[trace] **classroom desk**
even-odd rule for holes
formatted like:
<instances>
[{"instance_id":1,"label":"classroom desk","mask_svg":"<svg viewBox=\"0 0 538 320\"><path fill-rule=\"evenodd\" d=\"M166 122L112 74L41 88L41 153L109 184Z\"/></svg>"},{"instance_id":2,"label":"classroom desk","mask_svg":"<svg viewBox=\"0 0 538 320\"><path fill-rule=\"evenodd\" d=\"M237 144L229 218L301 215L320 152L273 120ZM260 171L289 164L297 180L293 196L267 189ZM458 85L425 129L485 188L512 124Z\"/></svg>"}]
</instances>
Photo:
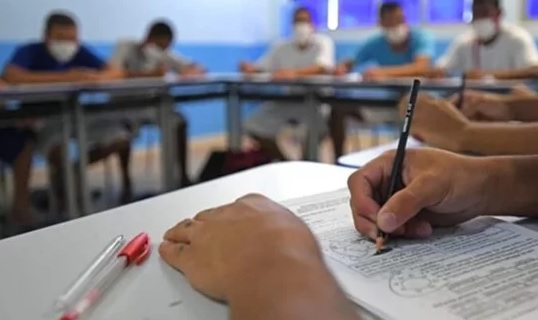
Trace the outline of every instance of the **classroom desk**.
<instances>
[{"instance_id":1,"label":"classroom desk","mask_svg":"<svg viewBox=\"0 0 538 320\"><path fill-rule=\"evenodd\" d=\"M396 141L357 152L346 155L341 157L337 160L337 164L345 167L354 168L360 168L381 155L385 152L392 150L396 150L398 146L398 139ZM424 144L410 137L407 144L407 148L420 148L424 146Z\"/></svg>"},{"instance_id":2,"label":"classroom desk","mask_svg":"<svg viewBox=\"0 0 538 320\"><path fill-rule=\"evenodd\" d=\"M331 191L345 187L347 179L352 170L330 165L302 162L290 162L265 166L144 201L16 237L0 241L0 284L0 319L10 320L27 319L42 319L42 315L50 306L53 301L102 248L114 237L120 234L131 237L143 231L149 233L156 247L166 230L181 220L192 216L203 209L228 203L243 195L254 192L264 194L278 201ZM215 303L192 290L183 277L161 262L155 249L150 259L144 266L132 270L115 285L90 319L109 320L123 319L144 320L210 320L227 319L227 308ZM174 308L169 306L177 301L183 302Z\"/></svg>"},{"instance_id":3,"label":"classroom desk","mask_svg":"<svg viewBox=\"0 0 538 320\"><path fill-rule=\"evenodd\" d=\"M176 179L173 168L175 149L167 112L176 102L197 101L209 99L226 99L226 120L229 148L240 149L242 134L241 111L241 101L280 101L305 103L308 107L326 103L345 102L382 107L391 106L409 89L413 79L399 79L372 81L360 81L352 77L319 76L294 80L276 80L267 75L245 76L234 74L226 75L210 75L193 78L180 78L176 76L168 76L161 79L147 78L91 84L63 84L10 86L0 90L0 103L5 102L12 103L25 101L16 112L0 112L0 120L15 119L23 117L40 117L57 113L62 115L66 127L64 132L70 133L74 122L75 135L79 148L79 164L78 169L81 181L83 199L80 213L86 214L91 212L86 175L87 153L85 125L86 114L94 112L110 112L118 110L127 110L157 105L159 112L159 122L162 132L162 181L164 191L173 190ZM315 162L318 158L318 143L319 129L314 125L316 117L317 108L309 108L310 114L306 123L309 130L307 137L307 159ZM460 85L460 79L424 80L422 88L426 91L432 91L440 93L449 93L457 91ZM503 93L519 82L509 81L486 82L482 81L468 81L467 88ZM69 212L73 218L79 215L74 198L73 173L66 173L67 196ZM56 105L58 110L34 103L44 100L50 103L50 107ZM65 146L69 138L64 136ZM341 104L346 108L351 104ZM96 96L98 103L92 101Z\"/></svg>"}]
</instances>

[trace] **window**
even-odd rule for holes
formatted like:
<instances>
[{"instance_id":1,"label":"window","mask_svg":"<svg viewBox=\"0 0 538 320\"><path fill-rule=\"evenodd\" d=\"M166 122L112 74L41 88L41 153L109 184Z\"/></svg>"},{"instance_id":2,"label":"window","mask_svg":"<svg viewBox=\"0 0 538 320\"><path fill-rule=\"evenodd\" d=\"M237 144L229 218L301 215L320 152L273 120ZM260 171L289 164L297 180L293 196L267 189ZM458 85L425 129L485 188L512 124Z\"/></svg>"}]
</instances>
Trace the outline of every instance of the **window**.
<instances>
[{"instance_id":1,"label":"window","mask_svg":"<svg viewBox=\"0 0 538 320\"><path fill-rule=\"evenodd\" d=\"M295 0L294 6L304 6L312 10L315 24L320 29L347 29L357 27L371 27L377 25L379 7L383 2L396 1L402 5L406 14L408 22L412 25L417 25L422 23L431 24L441 24L464 23L469 22L472 17L471 10L472 0ZM529 13L529 16L538 18L538 0L528 0L527 4Z\"/></svg>"},{"instance_id":2,"label":"window","mask_svg":"<svg viewBox=\"0 0 538 320\"><path fill-rule=\"evenodd\" d=\"M526 9L527 17L531 19L538 19L538 0L527 0L526 7Z\"/></svg>"},{"instance_id":3,"label":"window","mask_svg":"<svg viewBox=\"0 0 538 320\"><path fill-rule=\"evenodd\" d=\"M469 22L472 17L471 9L472 5L472 1L465 0L461 0L439 1L431 0L427 1L426 8L426 23L440 24L447 23L456 23Z\"/></svg>"}]
</instances>

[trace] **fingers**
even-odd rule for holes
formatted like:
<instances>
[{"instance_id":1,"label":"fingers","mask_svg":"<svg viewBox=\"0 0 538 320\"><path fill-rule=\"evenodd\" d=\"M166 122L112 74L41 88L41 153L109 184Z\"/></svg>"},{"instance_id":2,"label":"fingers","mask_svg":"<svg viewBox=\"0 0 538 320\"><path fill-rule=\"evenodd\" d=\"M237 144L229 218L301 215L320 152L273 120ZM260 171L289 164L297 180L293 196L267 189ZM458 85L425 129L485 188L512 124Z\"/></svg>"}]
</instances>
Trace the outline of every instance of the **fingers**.
<instances>
[{"instance_id":1,"label":"fingers","mask_svg":"<svg viewBox=\"0 0 538 320\"><path fill-rule=\"evenodd\" d=\"M405 188L390 198L380 211L377 220L378 226L384 231L388 233L392 233L412 219L423 209L437 205L445 198L448 191L432 174L424 173L418 178L414 180Z\"/></svg>"},{"instance_id":2,"label":"fingers","mask_svg":"<svg viewBox=\"0 0 538 320\"><path fill-rule=\"evenodd\" d=\"M290 212L286 208L279 204L262 195L258 194L250 194L238 199L235 203L241 203L246 205L252 208L257 212L268 213L281 212L285 211Z\"/></svg>"},{"instance_id":3,"label":"fingers","mask_svg":"<svg viewBox=\"0 0 538 320\"><path fill-rule=\"evenodd\" d=\"M190 244L192 240L196 228L200 222L190 219L186 219L179 223L175 226L167 231L164 236L164 240L171 242L176 243Z\"/></svg>"},{"instance_id":4,"label":"fingers","mask_svg":"<svg viewBox=\"0 0 538 320\"><path fill-rule=\"evenodd\" d=\"M176 243L165 241L159 246L159 253L163 260L172 267L181 272L186 273L189 265L193 260L189 258L190 246L183 243Z\"/></svg>"}]
</instances>

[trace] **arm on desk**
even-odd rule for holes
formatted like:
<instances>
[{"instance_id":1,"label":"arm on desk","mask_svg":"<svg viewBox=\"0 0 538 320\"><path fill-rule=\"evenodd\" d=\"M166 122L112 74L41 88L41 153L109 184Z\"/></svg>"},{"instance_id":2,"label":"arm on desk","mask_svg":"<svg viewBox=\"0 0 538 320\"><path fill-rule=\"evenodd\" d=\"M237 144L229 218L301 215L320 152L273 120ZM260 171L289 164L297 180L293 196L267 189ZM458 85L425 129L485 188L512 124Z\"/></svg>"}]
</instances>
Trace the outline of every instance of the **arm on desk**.
<instances>
[{"instance_id":1,"label":"arm on desk","mask_svg":"<svg viewBox=\"0 0 538 320\"><path fill-rule=\"evenodd\" d=\"M8 65L4 71L3 77L8 83L15 84L51 83L64 82L87 82L102 81L120 79L123 77L123 72L119 69L115 67L109 66L100 71L87 70L83 69L77 69L66 71L57 72L35 71L29 71L23 68L13 65Z\"/></svg>"},{"instance_id":2,"label":"arm on desk","mask_svg":"<svg viewBox=\"0 0 538 320\"><path fill-rule=\"evenodd\" d=\"M259 195L248 195L228 205L199 213L193 220L185 220L166 232L159 251L164 260L175 268L183 272L193 287L213 298L230 303L231 318L237 320L256 319L263 320L322 319L345 320L358 320L353 304L349 302L325 265L320 250L312 233L302 221L283 207Z\"/></svg>"},{"instance_id":3,"label":"arm on desk","mask_svg":"<svg viewBox=\"0 0 538 320\"><path fill-rule=\"evenodd\" d=\"M14 65L8 65L5 69L3 75L4 79L8 82L12 84L37 83L46 83L61 82L74 81L77 75L73 72L40 72L28 71L24 69ZM78 75L82 78L82 73Z\"/></svg>"},{"instance_id":4,"label":"arm on desk","mask_svg":"<svg viewBox=\"0 0 538 320\"><path fill-rule=\"evenodd\" d=\"M346 298L325 266L318 259L311 261L297 259L293 257L279 259L278 256L276 261L267 262L266 270L260 270L250 275L245 281L237 282L229 301L231 309L231 318L237 320L258 319L263 320L312 319L356 320L360 319L355 313L351 304Z\"/></svg>"},{"instance_id":5,"label":"arm on desk","mask_svg":"<svg viewBox=\"0 0 538 320\"><path fill-rule=\"evenodd\" d=\"M120 79L125 78L125 73L122 69L111 64L107 64L103 69L98 72L98 80L105 81L112 80L116 80Z\"/></svg>"},{"instance_id":6,"label":"arm on desk","mask_svg":"<svg viewBox=\"0 0 538 320\"><path fill-rule=\"evenodd\" d=\"M538 66L531 66L531 67L515 70L509 70L493 72L490 74L495 78L501 80L512 80L523 79L536 78L538 75Z\"/></svg>"},{"instance_id":7,"label":"arm on desk","mask_svg":"<svg viewBox=\"0 0 538 320\"><path fill-rule=\"evenodd\" d=\"M517 89L511 94L504 95L481 92L469 91L465 93L462 111L469 119L475 120L498 121L512 121L531 122L538 121L538 95L521 91L523 89Z\"/></svg>"},{"instance_id":8,"label":"arm on desk","mask_svg":"<svg viewBox=\"0 0 538 320\"><path fill-rule=\"evenodd\" d=\"M454 151L469 152L482 155L533 155L538 154L538 145L534 142L538 136L538 124L500 123L483 123L473 122L467 127L459 140L459 150Z\"/></svg>"},{"instance_id":9,"label":"arm on desk","mask_svg":"<svg viewBox=\"0 0 538 320\"><path fill-rule=\"evenodd\" d=\"M373 78L387 78L394 77L392 78L405 77L422 76L429 68L430 62L430 58L427 56L418 56L413 63L403 65L399 66L375 68L366 72L365 75L366 77L370 72Z\"/></svg>"}]
</instances>

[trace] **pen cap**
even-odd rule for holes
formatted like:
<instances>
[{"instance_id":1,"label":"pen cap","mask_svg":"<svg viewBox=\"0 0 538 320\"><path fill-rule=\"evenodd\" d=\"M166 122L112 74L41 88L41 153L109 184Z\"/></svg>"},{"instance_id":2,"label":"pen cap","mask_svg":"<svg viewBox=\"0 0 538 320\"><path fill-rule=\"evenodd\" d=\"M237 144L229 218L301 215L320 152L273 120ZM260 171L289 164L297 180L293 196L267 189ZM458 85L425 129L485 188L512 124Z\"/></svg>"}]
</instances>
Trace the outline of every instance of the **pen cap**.
<instances>
[{"instance_id":1,"label":"pen cap","mask_svg":"<svg viewBox=\"0 0 538 320\"><path fill-rule=\"evenodd\" d=\"M139 265L146 261L149 256L151 252L151 248L149 235L145 233L141 233L130 241L125 247L118 255L118 257L126 257L126 267L134 263Z\"/></svg>"}]
</instances>

